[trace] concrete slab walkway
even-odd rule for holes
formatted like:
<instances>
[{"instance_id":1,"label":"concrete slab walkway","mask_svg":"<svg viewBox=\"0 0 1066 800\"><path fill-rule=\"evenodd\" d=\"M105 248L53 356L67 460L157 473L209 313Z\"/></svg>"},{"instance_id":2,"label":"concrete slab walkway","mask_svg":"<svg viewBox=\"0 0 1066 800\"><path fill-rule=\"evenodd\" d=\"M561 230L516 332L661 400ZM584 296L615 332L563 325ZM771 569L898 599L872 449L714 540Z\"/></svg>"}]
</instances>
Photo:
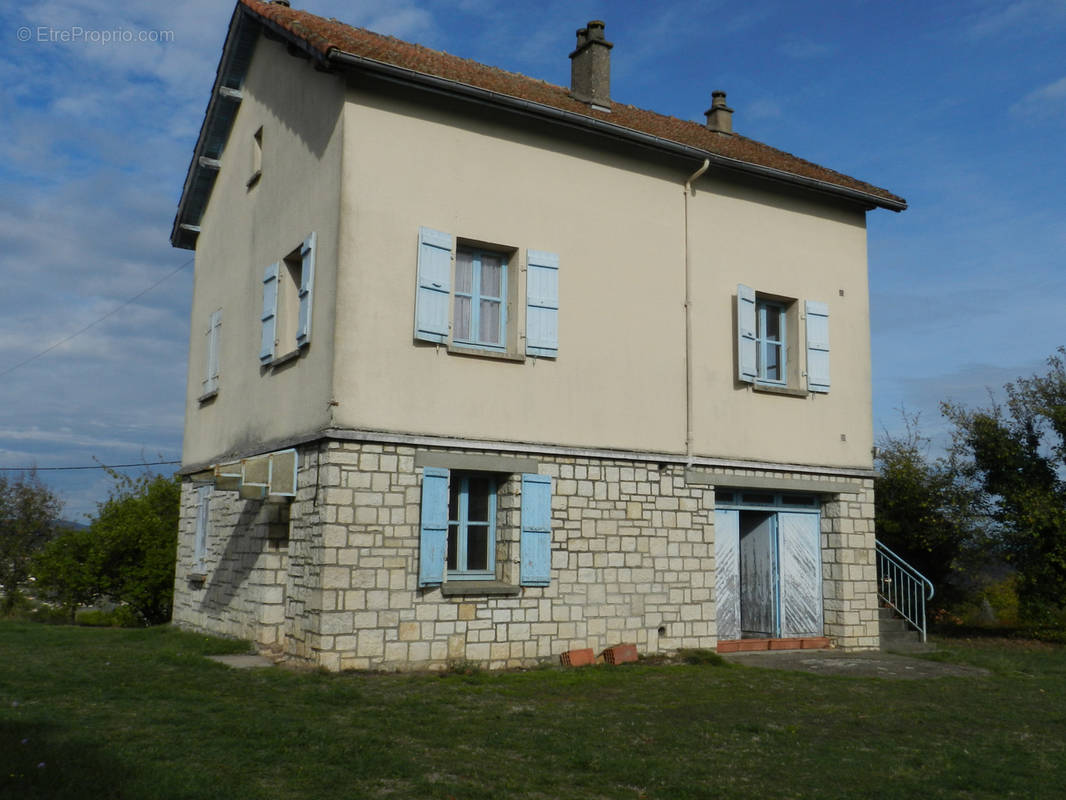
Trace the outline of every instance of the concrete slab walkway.
<instances>
[{"instance_id":1,"label":"concrete slab walkway","mask_svg":"<svg viewBox=\"0 0 1066 800\"><path fill-rule=\"evenodd\" d=\"M815 674L863 677L880 677L892 679L914 679L948 677L975 677L991 674L986 670L976 667L919 659L904 655L876 651L870 652L847 653L835 650L799 650L795 651L764 651L758 652L722 654L723 660L752 667L810 672Z\"/></svg>"}]
</instances>

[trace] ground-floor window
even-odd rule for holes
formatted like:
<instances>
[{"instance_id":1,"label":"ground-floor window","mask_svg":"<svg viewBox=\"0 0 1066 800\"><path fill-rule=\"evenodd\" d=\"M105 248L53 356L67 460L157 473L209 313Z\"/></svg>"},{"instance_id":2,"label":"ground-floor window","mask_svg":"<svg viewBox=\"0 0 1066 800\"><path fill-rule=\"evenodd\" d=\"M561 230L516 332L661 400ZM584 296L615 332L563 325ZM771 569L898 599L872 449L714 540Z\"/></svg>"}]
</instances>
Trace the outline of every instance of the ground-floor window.
<instances>
[{"instance_id":1,"label":"ground-floor window","mask_svg":"<svg viewBox=\"0 0 1066 800\"><path fill-rule=\"evenodd\" d=\"M197 487L197 511L194 544L194 560L193 569L195 573L204 573L206 566L207 541L210 529L210 502L213 486L205 484Z\"/></svg>"},{"instance_id":2,"label":"ground-floor window","mask_svg":"<svg viewBox=\"0 0 1066 800\"><path fill-rule=\"evenodd\" d=\"M493 474L456 472L452 473L450 485L448 539L446 563L449 577L455 579L489 579L494 577L495 560L497 494L498 479Z\"/></svg>"},{"instance_id":3,"label":"ground-floor window","mask_svg":"<svg viewBox=\"0 0 1066 800\"><path fill-rule=\"evenodd\" d=\"M547 586L551 583L552 480L550 476L533 473L465 470L426 466L422 468L422 494L419 555L419 587L432 586L454 581L500 581L508 585Z\"/></svg>"}]
</instances>

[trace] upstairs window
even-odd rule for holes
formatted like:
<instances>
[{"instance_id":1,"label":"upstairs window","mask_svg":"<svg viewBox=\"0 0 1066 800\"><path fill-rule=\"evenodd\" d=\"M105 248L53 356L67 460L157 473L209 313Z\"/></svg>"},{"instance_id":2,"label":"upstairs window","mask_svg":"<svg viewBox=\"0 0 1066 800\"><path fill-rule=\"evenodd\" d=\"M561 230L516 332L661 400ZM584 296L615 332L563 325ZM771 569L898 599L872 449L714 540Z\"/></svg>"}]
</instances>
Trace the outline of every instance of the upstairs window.
<instances>
[{"instance_id":1,"label":"upstairs window","mask_svg":"<svg viewBox=\"0 0 1066 800\"><path fill-rule=\"evenodd\" d=\"M261 346L259 357L262 364L267 365L297 354L299 350L310 343L312 322L313 292L316 250L316 234L312 233L280 262L269 265L264 271L263 286L263 308L261 316Z\"/></svg>"},{"instance_id":2,"label":"upstairs window","mask_svg":"<svg viewBox=\"0 0 1066 800\"><path fill-rule=\"evenodd\" d=\"M789 395L829 392L829 310L826 304L809 300L801 305L798 301L757 291L742 284L737 286L736 307L737 380L770 391L783 391ZM805 346L795 344L805 341Z\"/></svg>"},{"instance_id":3,"label":"upstairs window","mask_svg":"<svg viewBox=\"0 0 1066 800\"><path fill-rule=\"evenodd\" d=\"M462 351L478 350L516 355L522 352L521 341L526 355L555 358L558 354L559 279L559 257L552 252L526 249L526 290L524 333L519 325L521 264L518 249L457 239L448 233L422 227L419 231L414 339L448 345Z\"/></svg>"},{"instance_id":4,"label":"upstairs window","mask_svg":"<svg viewBox=\"0 0 1066 800\"><path fill-rule=\"evenodd\" d=\"M756 304L756 346L757 380L785 385L787 380L786 309L783 304L757 299Z\"/></svg>"},{"instance_id":5,"label":"upstairs window","mask_svg":"<svg viewBox=\"0 0 1066 800\"><path fill-rule=\"evenodd\" d=\"M507 259L504 254L460 245L456 252L453 341L457 344L488 348L503 351L507 349Z\"/></svg>"},{"instance_id":6,"label":"upstairs window","mask_svg":"<svg viewBox=\"0 0 1066 800\"><path fill-rule=\"evenodd\" d=\"M262 174L263 131L262 125L260 126L253 135L251 149L251 165L250 174L246 184L249 189L257 184Z\"/></svg>"},{"instance_id":7,"label":"upstairs window","mask_svg":"<svg viewBox=\"0 0 1066 800\"><path fill-rule=\"evenodd\" d=\"M211 314L206 332L205 365L204 377L202 383L202 392L199 398L201 403L217 395L219 390L220 358L222 312L219 308Z\"/></svg>"}]
</instances>

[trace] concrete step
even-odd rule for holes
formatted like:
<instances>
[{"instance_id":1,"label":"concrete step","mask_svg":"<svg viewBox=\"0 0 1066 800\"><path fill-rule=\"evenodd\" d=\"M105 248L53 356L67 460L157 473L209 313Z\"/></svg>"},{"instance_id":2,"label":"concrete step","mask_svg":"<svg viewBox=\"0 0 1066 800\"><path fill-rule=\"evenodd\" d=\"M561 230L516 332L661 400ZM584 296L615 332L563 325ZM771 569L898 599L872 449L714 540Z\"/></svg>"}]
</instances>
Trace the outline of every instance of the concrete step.
<instances>
[{"instance_id":1,"label":"concrete step","mask_svg":"<svg viewBox=\"0 0 1066 800\"><path fill-rule=\"evenodd\" d=\"M910 653L919 652L926 652L936 649L932 644L921 642L921 634L891 608L881 607L879 611L879 622L881 646L881 651L906 652Z\"/></svg>"},{"instance_id":2,"label":"concrete step","mask_svg":"<svg viewBox=\"0 0 1066 800\"><path fill-rule=\"evenodd\" d=\"M893 633L906 633L914 630L903 618L893 617L895 618L885 619L883 618L879 620L879 625L882 636Z\"/></svg>"},{"instance_id":3,"label":"concrete step","mask_svg":"<svg viewBox=\"0 0 1066 800\"><path fill-rule=\"evenodd\" d=\"M935 644L930 642L921 643L919 634L916 634L914 639L900 640L889 640L881 639L881 652L906 653L910 654L914 653L931 652L937 649Z\"/></svg>"}]
</instances>

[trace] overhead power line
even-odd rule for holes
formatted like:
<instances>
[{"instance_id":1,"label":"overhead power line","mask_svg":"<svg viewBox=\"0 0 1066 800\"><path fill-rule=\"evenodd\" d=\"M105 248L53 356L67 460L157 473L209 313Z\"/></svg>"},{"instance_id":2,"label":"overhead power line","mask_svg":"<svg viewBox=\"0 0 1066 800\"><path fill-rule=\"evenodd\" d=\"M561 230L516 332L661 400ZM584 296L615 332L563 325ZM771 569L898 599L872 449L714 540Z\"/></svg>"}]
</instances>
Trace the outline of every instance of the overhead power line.
<instances>
[{"instance_id":1,"label":"overhead power line","mask_svg":"<svg viewBox=\"0 0 1066 800\"><path fill-rule=\"evenodd\" d=\"M73 333L24 360L0 372L0 378L34 361L89 330L131 304L191 264L195 258L191 258L169 273L148 287L111 310Z\"/></svg>"},{"instance_id":2,"label":"overhead power line","mask_svg":"<svg viewBox=\"0 0 1066 800\"><path fill-rule=\"evenodd\" d=\"M142 462L123 464L106 465L100 464L95 465L79 466L39 467L35 466L23 467L0 467L0 471L19 471L28 472L35 471L39 472L44 471L68 471L102 469L115 469L152 466L161 465L173 465L180 464L181 460L167 460L169 461Z\"/></svg>"}]
</instances>

